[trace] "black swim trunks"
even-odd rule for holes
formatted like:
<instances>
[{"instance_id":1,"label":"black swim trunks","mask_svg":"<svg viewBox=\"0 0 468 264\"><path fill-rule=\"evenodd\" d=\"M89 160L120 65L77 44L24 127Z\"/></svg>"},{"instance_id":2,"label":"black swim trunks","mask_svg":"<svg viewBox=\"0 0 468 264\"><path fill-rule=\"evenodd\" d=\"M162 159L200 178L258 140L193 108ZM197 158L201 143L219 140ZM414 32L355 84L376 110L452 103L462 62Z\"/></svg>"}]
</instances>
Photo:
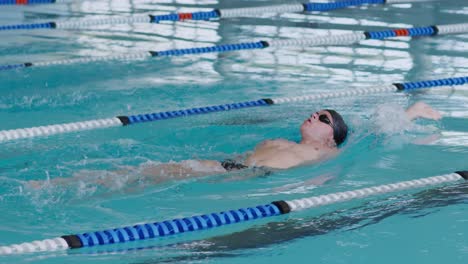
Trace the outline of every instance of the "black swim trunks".
<instances>
[{"instance_id":1,"label":"black swim trunks","mask_svg":"<svg viewBox=\"0 0 468 264\"><path fill-rule=\"evenodd\" d=\"M221 166L227 171L235 171L249 168L249 167L243 164L230 159L227 159L221 162ZM266 167L257 167L255 166L250 168L254 174L255 173L258 176L268 176L272 174L274 170L270 168Z\"/></svg>"},{"instance_id":2,"label":"black swim trunks","mask_svg":"<svg viewBox=\"0 0 468 264\"><path fill-rule=\"evenodd\" d=\"M248 168L249 167L241 163L239 163L233 160L227 159L221 162L221 166L227 171L239 170Z\"/></svg>"}]
</instances>

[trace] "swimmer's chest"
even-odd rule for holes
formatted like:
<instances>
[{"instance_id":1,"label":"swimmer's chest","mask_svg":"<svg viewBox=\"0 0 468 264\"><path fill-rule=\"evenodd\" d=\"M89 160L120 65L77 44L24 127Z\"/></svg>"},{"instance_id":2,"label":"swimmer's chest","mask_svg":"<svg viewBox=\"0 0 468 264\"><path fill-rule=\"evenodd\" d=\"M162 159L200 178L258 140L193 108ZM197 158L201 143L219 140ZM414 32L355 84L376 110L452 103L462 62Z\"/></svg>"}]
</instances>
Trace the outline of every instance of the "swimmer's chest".
<instances>
[{"instance_id":1,"label":"swimmer's chest","mask_svg":"<svg viewBox=\"0 0 468 264\"><path fill-rule=\"evenodd\" d=\"M266 145L256 149L254 153L249 157L258 162L284 162L291 166L302 162L307 161L315 160L320 158L320 154L319 150L309 146L303 146L293 142L289 143L280 144L272 145Z\"/></svg>"}]
</instances>

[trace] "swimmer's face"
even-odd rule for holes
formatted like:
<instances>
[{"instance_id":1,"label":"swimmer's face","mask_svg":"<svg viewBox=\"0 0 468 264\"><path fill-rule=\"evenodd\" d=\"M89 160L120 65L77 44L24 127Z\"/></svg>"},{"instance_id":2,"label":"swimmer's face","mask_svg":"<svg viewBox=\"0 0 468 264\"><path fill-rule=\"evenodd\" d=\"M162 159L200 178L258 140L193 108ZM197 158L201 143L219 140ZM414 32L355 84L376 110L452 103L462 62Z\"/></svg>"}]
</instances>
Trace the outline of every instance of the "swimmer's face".
<instances>
[{"instance_id":1,"label":"swimmer's face","mask_svg":"<svg viewBox=\"0 0 468 264\"><path fill-rule=\"evenodd\" d=\"M312 115L303 122L300 128L301 133L303 140L320 141L331 145L335 145L333 137L333 119L331 115L328 111L321 110L312 114Z\"/></svg>"}]
</instances>

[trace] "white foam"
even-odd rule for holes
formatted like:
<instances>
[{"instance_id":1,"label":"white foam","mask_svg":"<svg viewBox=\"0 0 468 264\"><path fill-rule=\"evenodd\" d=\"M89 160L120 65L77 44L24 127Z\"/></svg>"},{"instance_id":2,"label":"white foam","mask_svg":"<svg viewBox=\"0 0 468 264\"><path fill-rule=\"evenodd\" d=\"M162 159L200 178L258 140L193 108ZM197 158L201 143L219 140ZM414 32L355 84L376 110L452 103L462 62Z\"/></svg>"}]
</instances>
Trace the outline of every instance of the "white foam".
<instances>
[{"instance_id":1,"label":"white foam","mask_svg":"<svg viewBox=\"0 0 468 264\"><path fill-rule=\"evenodd\" d=\"M402 107L396 104L383 104L377 107L374 111L372 115L371 120L373 123L374 129L377 134L401 134L408 130L412 130L416 127L407 116L407 115Z\"/></svg>"}]
</instances>

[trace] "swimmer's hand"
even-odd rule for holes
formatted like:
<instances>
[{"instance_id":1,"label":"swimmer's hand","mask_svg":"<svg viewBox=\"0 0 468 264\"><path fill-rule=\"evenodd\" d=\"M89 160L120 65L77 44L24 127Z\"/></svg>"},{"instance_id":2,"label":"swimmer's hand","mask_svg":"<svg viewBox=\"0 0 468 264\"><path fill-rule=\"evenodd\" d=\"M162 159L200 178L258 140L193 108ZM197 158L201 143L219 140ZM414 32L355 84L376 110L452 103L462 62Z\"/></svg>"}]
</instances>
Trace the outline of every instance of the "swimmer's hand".
<instances>
[{"instance_id":1,"label":"swimmer's hand","mask_svg":"<svg viewBox=\"0 0 468 264\"><path fill-rule=\"evenodd\" d=\"M423 118L435 120L438 120L442 118L442 116L440 112L434 109L430 106L423 102L418 102L410 106L406 111L406 113L409 119L412 120L419 118Z\"/></svg>"}]
</instances>

